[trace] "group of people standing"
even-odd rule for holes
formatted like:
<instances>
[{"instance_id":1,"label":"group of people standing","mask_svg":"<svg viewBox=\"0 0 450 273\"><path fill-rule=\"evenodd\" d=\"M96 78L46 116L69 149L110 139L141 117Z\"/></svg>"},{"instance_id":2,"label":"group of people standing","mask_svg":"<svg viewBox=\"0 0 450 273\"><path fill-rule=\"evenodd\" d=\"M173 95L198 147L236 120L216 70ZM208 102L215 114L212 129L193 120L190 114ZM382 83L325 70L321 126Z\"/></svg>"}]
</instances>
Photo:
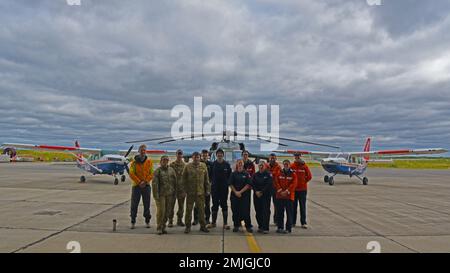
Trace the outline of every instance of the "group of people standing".
<instances>
[{"instance_id":1,"label":"group of people standing","mask_svg":"<svg viewBox=\"0 0 450 273\"><path fill-rule=\"evenodd\" d=\"M297 222L297 211L300 206L300 222L302 228L307 228L306 213L307 184L312 178L310 170L299 154L295 154L293 164L288 160L284 160L281 166L277 161L276 154L271 154L268 163L259 161L257 171L253 161L249 159L249 151L242 151L242 159L237 161L233 172L231 165L224 159L224 152L221 148L216 151L216 161L209 161L209 151L203 150L201 154L197 152L192 154L192 162L185 164L182 150L176 150L176 160L169 163L169 156L162 156L159 167L153 172L153 162L146 154L146 145L140 145L139 152L132 162L130 168L130 176L132 180L131 213L131 229L135 228L138 207L141 197L144 204L144 215L146 227L150 228L150 195L152 191L157 207L157 234L167 234L166 225L170 228L174 226L175 204L178 204L176 225L185 227L185 233L190 233L192 225L200 224L200 231L207 232L216 227L220 207L223 220L223 228L227 230L231 229L228 223L228 200L230 200L232 214L233 232L239 232L242 220L248 233L254 232L250 217L252 193L259 233L268 234L271 211L271 201L275 206L274 221L277 226L277 233L290 233Z\"/></svg>"}]
</instances>

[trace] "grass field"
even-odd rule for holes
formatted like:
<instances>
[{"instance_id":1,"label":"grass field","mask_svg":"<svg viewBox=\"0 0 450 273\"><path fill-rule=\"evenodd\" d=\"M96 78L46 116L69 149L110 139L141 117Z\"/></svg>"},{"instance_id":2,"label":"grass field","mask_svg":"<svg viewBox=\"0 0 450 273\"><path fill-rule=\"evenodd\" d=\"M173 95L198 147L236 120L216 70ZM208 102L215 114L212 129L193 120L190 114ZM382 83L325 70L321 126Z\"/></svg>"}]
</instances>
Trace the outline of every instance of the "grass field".
<instances>
[{"instance_id":1,"label":"grass field","mask_svg":"<svg viewBox=\"0 0 450 273\"><path fill-rule=\"evenodd\" d=\"M369 167L374 168L387 168L410 169L450 169L450 158L438 158L434 157L434 158L417 157L415 158L410 158L394 159L393 162L377 162L369 163ZM43 162L52 162L56 161L61 162L71 162L75 161L75 157L69 154L54 152L39 151L21 150L17 150L19 157L23 157L32 158L36 161ZM320 163L313 161L307 161L309 166L314 166L319 167ZM280 156L279 159L281 161L287 158L291 160L293 159L290 157L286 157ZM158 162L159 157L152 157L154 162Z\"/></svg>"},{"instance_id":2,"label":"grass field","mask_svg":"<svg viewBox=\"0 0 450 273\"><path fill-rule=\"evenodd\" d=\"M64 153L52 152L42 151L20 150L18 150L17 153L19 157L32 158L36 161L43 162L71 162L75 161L75 157L72 155Z\"/></svg>"},{"instance_id":3,"label":"grass field","mask_svg":"<svg viewBox=\"0 0 450 273\"><path fill-rule=\"evenodd\" d=\"M388 168L411 169L450 169L450 158L420 158L414 159L408 158L410 159L396 159L391 163L383 163L379 162L373 163L369 163L369 167L376 168Z\"/></svg>"}]
</instances>

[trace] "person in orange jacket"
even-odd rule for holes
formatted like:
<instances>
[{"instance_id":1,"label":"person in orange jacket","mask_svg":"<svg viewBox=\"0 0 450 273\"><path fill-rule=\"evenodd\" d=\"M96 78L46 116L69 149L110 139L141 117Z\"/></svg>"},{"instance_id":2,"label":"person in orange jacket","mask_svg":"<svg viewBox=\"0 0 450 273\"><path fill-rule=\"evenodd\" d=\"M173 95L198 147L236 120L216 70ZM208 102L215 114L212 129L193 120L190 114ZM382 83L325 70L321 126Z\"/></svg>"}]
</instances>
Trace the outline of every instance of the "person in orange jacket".
<instances>
[{"instance_id":1,"label":"person in orange jacket","mask_svg":"<svg viewBox=\"0 0 450 273\"><path fill-rule=\"evenodd\" d=\"M272 175L272 177L276 177L282 169L280 165L277 161L277 157L275 153L271 153L269 157L268 169L269 171ZM272 200L274 208L273 222L276 224L277 224L277 215L276 206L277 208L276 201L276 195L275 188L273 188L272 191Z\"/></svg>"},{"instance_id":2,"label":"person in orange jacket","mask_svg":"<svg viewBox=\"0 0 450 273\"><path fill-rule=\"evenodd\" d=\"M139 154L135 156L133 161L131 162L130 167L129 175L132 181L130 218L131 216L131 229L135 228L136 219L141 196L143 201L144 209L143 215L145 219L146 227L150 229L150 221L151 217L150 210L150 202L151 188L150 184L153 178L153 163L151 159L147 157L146 152L146 145L141 145L139 148Z\"/></svg>"},{"instance_id":3,"label":"person in orange jacket","mask_svg":"<svg viewBox=\"0 0 450 273\"><path fill-rule=\"evenodd\" d=\"M294 156L294 161L290 166L292 170L294 170L297 176L297 186L295 192L295 198L293 208L293 227L297 226L296 225L297 219L297 209L300 205L300 220L302 229L307 229L306 213L307 191L307 186L308 182L312 179L312 174L309 168L302 158L301 160L301 154L297 153Z\"/></svg>"},{"instance_id":4,"label":"person in orange jacket","mask_svg":"<svg viewBox=\"0 0 450 273\"><path fill-rule=\"evenodd\" d=\"M277 233L291 233L293 216L293 202L295 198L295 191L297 184L297 176L294 170L290 168L290 160L283 160L283 168L274 179L274 185L276 192L276 200L277 228L278 226ZM284 215L286 211L287 221L284 230Z\"/></svg>"}]
</instances>

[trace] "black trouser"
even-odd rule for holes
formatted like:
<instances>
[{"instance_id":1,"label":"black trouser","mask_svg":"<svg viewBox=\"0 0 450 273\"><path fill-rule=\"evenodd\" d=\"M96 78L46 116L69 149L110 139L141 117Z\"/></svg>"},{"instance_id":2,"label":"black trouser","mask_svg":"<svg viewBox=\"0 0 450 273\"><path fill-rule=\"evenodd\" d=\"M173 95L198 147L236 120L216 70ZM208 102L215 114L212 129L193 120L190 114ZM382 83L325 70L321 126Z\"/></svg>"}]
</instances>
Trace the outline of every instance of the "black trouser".
<instances>
[{"instance_id":1,"label":"black trouser","mask_svg":"<svg viewBox=\"0 0 450 273\"><path fill-rule=\"evenodd\" d=\"M228 210L228 196L229 192L228 187L224 187L222 188L212 188L212 206L211 210L214 214L214 212L218 212L220 206L222 210L222 212L227 212Z\"/></svg>"},{"instance_id":2,"label":"black trouser","mask_svg":"<svg viewBox=\"0 0 450 273\"><path fill-rule=\"evenodd\" d=\"M272 194L272 201L274 206L274 210L273 221L275 223L277 223L277 201L275 189Z\"/></svg>"},{"instance_id":3,"label":"black trouser","mask_svg":"<svg viewBox=\"0 0 450 273\"><path fill-rule=\"evenodd\" d=\"M277 210L276 208L277 218L277 223L278 229L284 229L284 214L286 211L287 219L285 228L287 231L291 231L292 223L293 207L293 203L294 202L289 199L277 199L276 202Z\"/></svg>"},{"instance_id":4,"label":"black trouser","mask_svg":"<svg viewBox=\"0 0 450 273\"><path fill-rule=\"evenodd\" d=\"M205 218L206 222L210 222L209 221L211 213L211 197L209 196L205 196ZM196 205L194 208L194 222L199 222L198 219L198 209Z\"/></svg>"},{"instance_id":5,"label":"black trouser","mask_svg":"<svg viewBox=\"0 0 450 273\"><path fill-rule=\"evenodd\" d=\"M231 203L231 207L233 215L232 216L234 227L238 227L241 226L241 221L244 220L246 228L252 228L251 220L250 215L250 211L251 195L249 191L246 192L241 195L241 198L236 197L232 192L230 198Z\"/></svg>"},{"instance_id":6,"label":"black trouser","mask_svg":"<svg viewBox=\"0 0 450 273\"><path fill-rule=\"evenodd\" d=\"M296 191L295 194L295 199L293 207L293 225L296 225L297 219L297 214L298 206L300 206L300 221L301 225L305 225L307 224L306 217L306 207L307 195L307 191Z\"/></svg>"},{"instance_id":7,"label":"black trouser","mask_svg":"<svg viewBox=\"0 0 450 273\"><path fill-rule=\"evenodd\" d=\"M143 215L146 223L149 223L151 218L150 209L150 201L151 189L150 185L146 185L143 189L139 186L133 186L131 192L131 207L130 211L131 223L136 223L136 219L141 196L143 201L144 209Z\"/></svg>"},{"instance_id":8,"label":"black trouser","mask_svg":"<svg viewBox=\"0 0 450 273\"><path fill-rule=\"evenodd\" d=\"M270 207L271 203L271 195L267 193L268 194L263 194L259 199L254 193L253 198L253 199L256 215L256 219L258 224L258 228L262 230L268 231L269 229L269 224L271 211Z\"/></svg>"}]
</instances>

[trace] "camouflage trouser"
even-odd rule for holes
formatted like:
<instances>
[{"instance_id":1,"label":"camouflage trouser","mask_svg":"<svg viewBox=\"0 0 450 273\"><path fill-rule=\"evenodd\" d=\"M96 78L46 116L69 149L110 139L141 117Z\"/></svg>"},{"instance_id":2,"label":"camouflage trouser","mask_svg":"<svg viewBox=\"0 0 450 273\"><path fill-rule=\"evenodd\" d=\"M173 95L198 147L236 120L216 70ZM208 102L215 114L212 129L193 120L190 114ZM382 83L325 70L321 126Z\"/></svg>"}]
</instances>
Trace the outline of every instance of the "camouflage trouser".
<instances>
[{"instance_id":1,"label":"camouflage trouser","mask_svg":"<svg viewBox=\"0 0 450 273\"><path fill-rule=\"evenodd\" d=\"M178 208L177 215L178 219L182 219L184 212L184 205L186 197L187 196L183 196L183 193L177 193L177 196L173 198L171 203L170 205L168 219L173 222L175 206L176 201L178 204Z\"/></svg>"},{"instance_id":2,"label":"camouflage trouser","mask_svg":"<svg viewBox=\"0 0 450 273\"><path fill-rule=\"evenodd\" d=\"M186 206L185 223L186 227L190 227L192 222L192 215L194 204L200 210L198 211L199 217L199 222L201 227L206 227L205 212L205 196L203 195L191 194L188 193L186 199Z\"/></svg>"},{"instance_id":3,"label":"camouflage trouser","mask_svg":"<svg viewBox=\"0 0 450 273\"><path fill-rule=\"evenodd\" d=\"M169 212L169 207L172 202L172 200L175 198L171 195L166 195L168 196L161 196L156 200L155 200L157 208L157 230L163 230L165 229L168 218Z\"/></svg>"}]
</instances>

